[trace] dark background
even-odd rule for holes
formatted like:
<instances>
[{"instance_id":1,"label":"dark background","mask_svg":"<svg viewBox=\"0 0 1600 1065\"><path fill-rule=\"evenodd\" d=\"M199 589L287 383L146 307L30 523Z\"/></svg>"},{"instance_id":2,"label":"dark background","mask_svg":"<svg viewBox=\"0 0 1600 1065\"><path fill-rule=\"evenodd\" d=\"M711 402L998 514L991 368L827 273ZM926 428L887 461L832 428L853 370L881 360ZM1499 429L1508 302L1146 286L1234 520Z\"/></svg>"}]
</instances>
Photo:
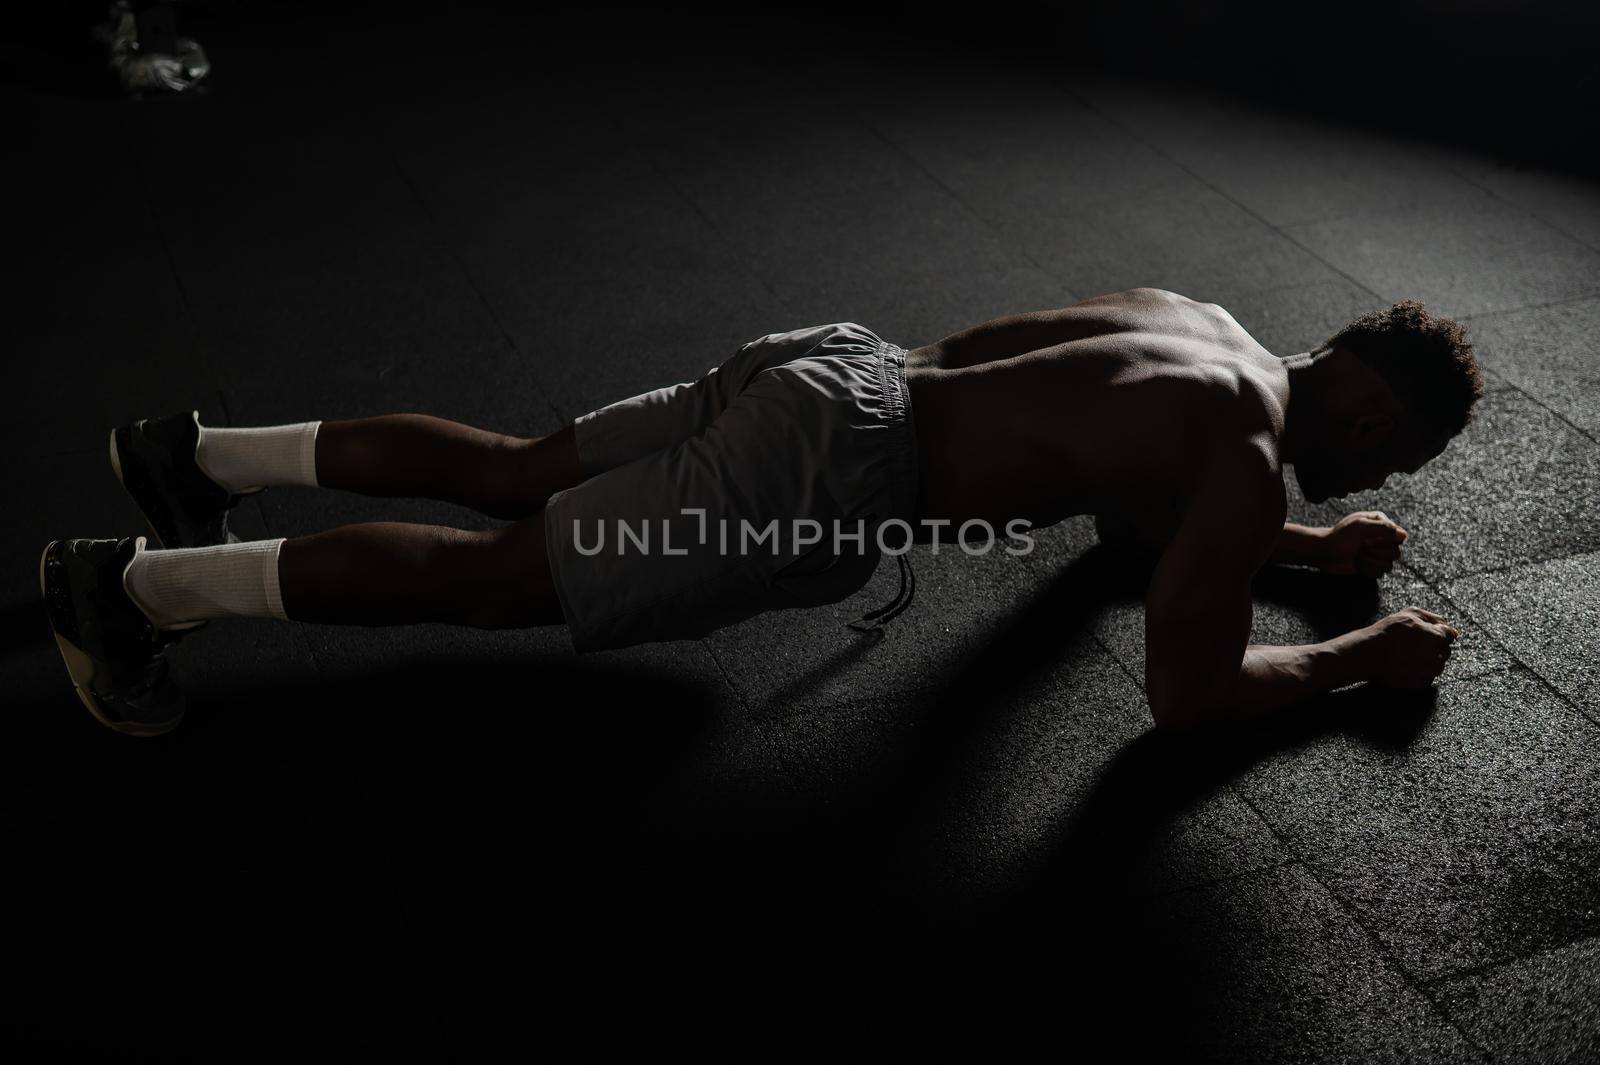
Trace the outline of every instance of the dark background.
<instances>
[{"instance_id":1,"label":"dark background","mask_svg":"<svg viewBox=\"0 0 1600 1065\"><path fill-rule=\"evenodd\" d=\"M1600 110L1600 9L1577 0L1404 0L1313 5L1219 0L1158 0L1132 5L1103 0L1052 3L1012 0L981 4L841 3L758 5L706 4L538 6L507 2L438 6L367 2L330 5L300 0L260 5L236 0L191 0L177 5L180 30L199 37L211 26L267 40L279 34L304 43L335 27L345 30L392 25L451 11L468 34L475 14L537 18L542 26L558 26L579 48L529 48L529 59L554 68L587 60L588 48L661 51L796 31L868 37L883 42L891 61L969 62L974 56L1029 58L1068 77L1102 72L1161 84L1223 88L1269 106L1360 121L1410 136L1473 144L1513 158L1595 172L1594 117ZM100 17L104 4L72 0L60 4L31 5L12 16L13 31L27 26L42 38L30 47L18 32L9 47L93 67L97 56L87 47L74 47L83 25ZM796 42L788 54L803 58L806 45ZM81 68L67 84L83 85Z\"/></svg>"}]
</instances>

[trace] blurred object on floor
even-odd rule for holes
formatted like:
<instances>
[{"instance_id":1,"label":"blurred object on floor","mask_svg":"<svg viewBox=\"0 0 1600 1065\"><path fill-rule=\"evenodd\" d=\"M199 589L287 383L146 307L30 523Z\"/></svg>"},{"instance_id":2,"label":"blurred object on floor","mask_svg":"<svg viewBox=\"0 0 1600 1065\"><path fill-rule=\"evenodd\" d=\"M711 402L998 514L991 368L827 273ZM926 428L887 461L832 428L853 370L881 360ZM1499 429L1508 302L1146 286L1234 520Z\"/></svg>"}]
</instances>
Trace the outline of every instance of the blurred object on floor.
<instances>
[{"instance_id":1,"label":"blurred object on floor","mask_svg":"<svg viewBox=\"0 0 1600 1065\"><path fill-rule=\"evenodd\" d=\"M106 47L111 70L126 91L137 94L146 91L182 92L195 86L210 73L210 63L196 40L178 36L172 6L167 3L145 3L136 12L128 0L117 0L108 11L109 21L92 27L91 35Z\"/></svg>"}]
</instances>

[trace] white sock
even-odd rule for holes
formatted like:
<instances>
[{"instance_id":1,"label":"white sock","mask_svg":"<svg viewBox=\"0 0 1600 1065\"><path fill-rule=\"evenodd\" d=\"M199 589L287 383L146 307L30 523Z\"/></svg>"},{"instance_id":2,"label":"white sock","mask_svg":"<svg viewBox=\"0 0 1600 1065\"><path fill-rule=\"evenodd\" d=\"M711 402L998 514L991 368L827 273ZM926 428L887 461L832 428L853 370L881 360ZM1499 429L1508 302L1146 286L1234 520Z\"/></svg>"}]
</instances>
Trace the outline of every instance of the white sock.
<instances>
[{"instance_id":1,"label":"white sock","mask_svg":"<svg viewBox=\"0 0 1600 1065\"><path fill-rule=\"evenodd\" d=\"M278 556L284 538L196 548L145 550L145 538L140 536L135 557L123 574L124 589L158 628L172 628L190 622L223 617L266 617L287 620L281 597L278 576Z\"/></svg>"},{"instance_id":2,"label":"white sock","mask_svg":"<svg viewBox=\"0 0 1600 1065\"><path fill-rule=\"evenodd\" d=\"M320 421L288 425L245 428L224 428L200 427L195 456L202 471L230 492L240 493L277 485L295 485L316 486L315 443Z\"/></svg>"}]
</instances>

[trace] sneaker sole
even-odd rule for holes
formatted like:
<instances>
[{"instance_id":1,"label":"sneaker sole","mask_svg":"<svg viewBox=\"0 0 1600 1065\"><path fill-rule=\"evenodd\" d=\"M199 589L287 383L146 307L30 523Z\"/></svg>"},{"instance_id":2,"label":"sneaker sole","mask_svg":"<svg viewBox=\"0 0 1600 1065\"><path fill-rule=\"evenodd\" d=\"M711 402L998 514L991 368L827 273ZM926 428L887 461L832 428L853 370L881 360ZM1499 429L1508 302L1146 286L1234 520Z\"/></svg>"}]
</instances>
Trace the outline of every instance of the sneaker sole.
<instances>
[{"instance_id":1,"label":"sneaker sole","mask_svg":"<svg viewBox=\"0 0 1600 1065\"><path fill-rule=\"evenodd\" d=\"M52 621L52 630L57 646L79 699L95 718L110 729L123 734L144 737L161 735L174 729L183 718L186 708L169 722L157 725L144 723L114 722L103 712L89 687L95 668L94 659L59 634ZM52 543L41 552L39 563L39 585L42 599L47 594L45 567Z\"/></svg>"}]
</instances>

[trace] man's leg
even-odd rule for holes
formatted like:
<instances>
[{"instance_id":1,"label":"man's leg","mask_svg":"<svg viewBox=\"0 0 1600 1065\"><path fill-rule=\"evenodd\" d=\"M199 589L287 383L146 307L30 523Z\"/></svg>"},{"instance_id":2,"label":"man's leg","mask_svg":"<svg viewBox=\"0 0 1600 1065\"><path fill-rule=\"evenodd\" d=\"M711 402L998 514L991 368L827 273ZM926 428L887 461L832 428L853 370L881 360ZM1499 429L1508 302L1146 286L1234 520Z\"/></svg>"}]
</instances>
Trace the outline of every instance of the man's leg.
<instances>
[{"instance_id":1,"label":"man's leg","mask_svg":"<svg viewBox=\"0 0 1600 1065\"><path fill-rule=\"evenodd\" d=\"M533 516L492 530L471 531L439 526L388 522L352 524L309 536L198 548L140 551L129 564L122 582L133 600L159 629L182 629L200 621L229 617L269 617L324 623L380 625L438 622L497 628L558 624L564 621L546 557L543 510Z\"/></svg>"},{"instance_id":2,"label":"man's leg","mask_svg":"<svg viewBox=\"0 0 1600 1065\"><path fill-rule=\"evenodd\" d=\"M564 620L544 553L543 514L498 529L472 532L428 526L384 523L352 525L309 537L160 550L145 549L143 539L52 541L40 558L41 591L61 655L81 701L104 724L127 735L156 736L174 729L185 713L185 698L169 677L163 648L171 637L215 617L259 617L370 625L440 622L495 628L559 623Z\"/></svg>"},{"instance_id":3,"label":"man's leg","mask_svg":"<svg viewBox=\"0 0 1600 1065\"><path fill-rule=\"evenodd\" d=\"M309 622L374 625L444 622L487 628L525 627L563 623L546 553L543 508L532 516L493 530L469 531L439 526L399 523L355 524L285 541L279 555L278 575L283 609L290 619Z\"/></svg>"},{"instance_id":4,"label":"man's leg","mask_svg":"<svg viewBox=\"0 0 1600 1065\"><path fill-rule=\"evenodd\" d=\"M526 438L504 435L423 414L398 414L360 419L322 422L316 445L318 484L374 496L413 496L459 503L495 518L522 518L537 512L551 494L582 481L571 424L548 436Z\"/></svg>"},{"instance_id":5,"label":"man's leg","mask_svg":"<svg viewBox=\"0 0 1600 1065\"><path fill-rule=\"evenodd\" d=\"M274 484L312 483L373 496L429 498L462 504L492 517L514 519L534 514L551 494L582 481L571 424L550 436L526 438L506 435L423 414L397 414L290 426L241 429L202 427L196 455L203 472L233 493ZM314 469L305 471L299 450L314 437Z\"/></svg>"}]
</instances>

